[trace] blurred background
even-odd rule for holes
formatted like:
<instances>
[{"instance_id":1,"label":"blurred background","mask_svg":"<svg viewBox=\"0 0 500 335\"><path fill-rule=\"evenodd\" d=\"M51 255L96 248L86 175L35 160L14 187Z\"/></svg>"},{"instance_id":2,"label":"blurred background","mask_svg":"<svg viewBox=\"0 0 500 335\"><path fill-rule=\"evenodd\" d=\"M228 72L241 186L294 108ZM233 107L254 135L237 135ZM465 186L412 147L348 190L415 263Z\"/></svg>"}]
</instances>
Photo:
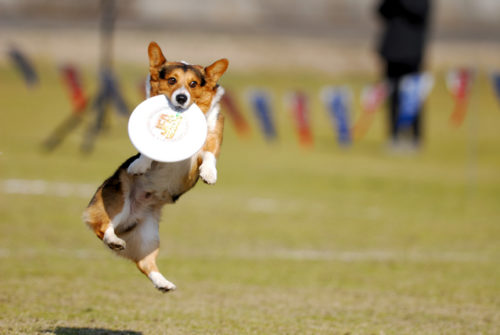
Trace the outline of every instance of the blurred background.
<instances>
[{"instance_id":1,"label":"blurred background","mask_svg":"<svg viewBox=\"0 0 500 335\"><path fill-rule=\"evenodd\" d=\"M247 71L260 67L270 67L285 70L296 67L337 73L341 71L374 71L373 51L379 28L375 14L377 2L373 0L358 0L352 1L330 0L293 1L279 0L261 1L217 0L201 2L193 0L179 2L147 0L143 1L124 0L117 2L117 13L114 54L118 61L144 63L144 50L149 40L156 39L167 50L166 55L174 59L192 57L192 62L224 56L230 59L232 70ZM58 61L95 62L99 54L98 31L100 0L83 1L1 0L0 5L0 21L2 32L0 37L1 59L5 61L5 49L9 42L15 42L28 52ZM433 2L431 38L432 44L427 63L432 69L475 61L484 66L497 66L500 6L496 0L437 0Z\"/></svg>"},{"instance_id":2,"label":"blurred background","mask_svg":"<svg viewBox=\"0 0 500 335\"><path fill-rule=\"evenodd\" d=\"M432 0L429 37L422 69L433 76L433 86L423 101L423 145L417 150L394 151L389 142L386 105L373 88L384 79L384 69L377 51L382 28L376 0L121 0L104 16L103 0L0 0L0 333L11 334L272 334L496 334L500 333L500 213L498 204L500 199L500 0ZM217 163L219 178L215 186L200 184L174 205L166 207L160 230L162 243L158 266L179 289L165 298L130 263L112 257L100 241L81 223L80 215L98 185L135 151L127 136L128 113L144 99L144 82L148 70L147 47L151 40L159 43L167 59L207 65L222 57L230 59L229 69L219 81L233 101L222 106L227 117L221 156ZM340 132L360 124L364 135L345 141ZM325 87L333 88L343 100L325 103ZM363 92L371 86L374 102L366 108ZM252 93L258 92L265 103L259 104Z\"/></svg>"}]
</instances>

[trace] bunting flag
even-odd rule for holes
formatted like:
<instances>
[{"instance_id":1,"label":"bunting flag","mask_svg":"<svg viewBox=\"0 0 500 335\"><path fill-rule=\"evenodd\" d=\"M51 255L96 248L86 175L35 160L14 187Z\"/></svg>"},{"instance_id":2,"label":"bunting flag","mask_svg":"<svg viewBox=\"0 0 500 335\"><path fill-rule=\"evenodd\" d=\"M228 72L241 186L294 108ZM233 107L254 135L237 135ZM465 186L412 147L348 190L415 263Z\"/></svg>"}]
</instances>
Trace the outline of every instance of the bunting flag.
<instances>
[{"instance_id":1,"label":"bunting flag","mask_svg":"<svg viewBox=\"0 0 500 335\"><path fill-rule=\"evenodd\" d=\"M12 61L17 69L19 70L22 75L25 82L28 87L33 87L37 85L39 81L38 76L33 65L29 60L19 49L12 47L9 51L9 56Z\"/></svg>"},{"instance_id":2,"label":"bunting flag","mask_svg":"<svg viewBox=\"0 0 500 335\"><path fill-rule=\"evenodd\" d=\"M232 94L232 92L226 89L224 94L221 100L221 103L227 114L230 118L232 122L236 129L238 135L243 136L248 135L250 129L248 124L246 120L240 111Z\"/></svg>"},{"instance_id":3,"label":"bunting flag","mask_svg":"<svg viewBox=\"0 0 500 335\"><path fill-rule=\"evenodd\" d=\"M272 117L270 105L270 97L268 93L261 90L257 90L250 93L251 104L254 110L254 112L259 122L265 137L268 140L274 140L277 138L277 134Z\"/></svg>"},{"instance_id":4,"label":"bunting flag","mask_svg":"<svg viewBox=\"0 0 500 335\"><path fill-rule=\"evenodd\" d=\"M455 100L455 104L454 109L450 117L450 122L456 126L460 126L464 119L466 114L469 95L472 84L474 74L472 69L464 68L459 69L450 71L447 76L447 84L448 88L453 96Z\"/></svg>"},{"instance_id":5,"label":"bunting flag","mask_svg":"<svg viewBox=\"0 0 500 335\"><path fill-rule=\"evenodd\" d=\"M500 72L494 72L491 76L492 81L494 90L495 90L495 93L500 103Z\"/></svg>"},{"instance_id":6,"label":"bunting flag","mask_svg":"<svg viewBox=\"0 0 500 335\"><path fill-rule=\"evenodd\" d=\"M354 140L359 140L364 136L370 127L373 121L375 113L386 100L389 94L390 90L389 86L387 82L380 82L375 84L369 85L363 88L361 95L361 114L355 123L352 128L352 133Z\"/></svg>"},{"instance_id":7,"label":"bunting flag","mask_svg":"<svg viewBox=\"0 0 500 335\"><path fill-rule=\"evenodd\" d=\"M88 99L85 95L81 83L80 74L74 66L70 65L66 65L61 68L63 80L70 93L74 113L78 114L82 113L85 109L88 103Z\"/></svg>"},{"instance_id":8,"label":"bunting flag","mask_svg":"<svg viewBox=\"0 0 500 335\"><path fill-rule=\"evenodd\" d=\"M323 99L329 112L330 117L334 126L337 130L337 138L340 145L349 145L351 141L350 122L349 115L351 107L352 93L350 89L346 87L334 88L336 87L328 87L322 90L322 95Z\"/></svg>"},{"instance_id":9,"label":"bunting flag","mask_svg":"<svg viewBox=\"0 0 500 335\"><path fill-rule=\"evenodd\" d=\"M419 73L417 74L411 74L403 77L400 83L399 92L399 105L397 127L406 127L412 124L418 115L424 102L431 91L434 83L433 77L427 73Z\"/></svg>"},{"instance_id":10,"label":"bunting flag","mask_svg":"<svg viewBox=\"0 0 500 335\"><path fill-rule=\"evenodd\" d=\"M313 139L310 127L310 117L309 106L307 96L302 92L298 91L293 93L289 96L289 100L292 114L294 120L298 135L299 139L299 143L304 147L311 147L313 143Z\"/></svg>"}]
</instances>

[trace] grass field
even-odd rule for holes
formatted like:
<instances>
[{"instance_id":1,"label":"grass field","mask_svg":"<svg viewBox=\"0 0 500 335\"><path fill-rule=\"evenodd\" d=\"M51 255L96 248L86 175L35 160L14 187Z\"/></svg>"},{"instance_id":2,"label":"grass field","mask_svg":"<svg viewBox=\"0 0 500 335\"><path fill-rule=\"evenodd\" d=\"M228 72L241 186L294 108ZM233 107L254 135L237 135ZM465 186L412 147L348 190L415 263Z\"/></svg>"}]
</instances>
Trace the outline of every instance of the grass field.
<instances>
[{"instance_id":1,"label":"grass field","mask_svg":"<svg viewBox=\"0 0 500 335\"><path fill-rule=\"evenodd\" d=\"M85 156L78 151L86 127L77 128L54 153L44 154L39 144L70 111L67 94L53 65L41 62L41 86L30 91L7 64L0 65L0 334L132 334L499 334L500 326L500 109L485 78L480 76L474 89L470 112L461 128L451 127L447 121L453 105L440 74L426 108L426 144L418 154L395 154L387 151L384 134L384 115L380 112L366 137L349 148L339 148L317 94L324 84L349 84L358 95L363 83L373 79L365 76L332 77L299 73L283 75L227 73L221 84L237 93L243 106L246 87L266 87L272 90L280 140L270 145L263 140L249 109L243 109L253 129L248 139L240 139L227 121L222 155L218 163L219 181L213 187L201 183L176 204L165 208L161 226L162 247L159 264L164 275L179 287L175 292L161 295L131 263L113 256L81 222L80 216L92 194L87 185L97 187L124 159L135 153L126 135L126 120L110 112L107 132L100 137L94 152ZM281 99L284 93L296 87L310 93L315 145L312 150L300 149L293 131L293 125ZM131 106L141 101L136 86L145 69L124 65L118 66L122 85ZM33 186L33 180L43 180L41 194L26 194L9 186L15 178ZM90 92L95 89L95 73L87 69L84 76Z\"/></svg>"}]
</instances>

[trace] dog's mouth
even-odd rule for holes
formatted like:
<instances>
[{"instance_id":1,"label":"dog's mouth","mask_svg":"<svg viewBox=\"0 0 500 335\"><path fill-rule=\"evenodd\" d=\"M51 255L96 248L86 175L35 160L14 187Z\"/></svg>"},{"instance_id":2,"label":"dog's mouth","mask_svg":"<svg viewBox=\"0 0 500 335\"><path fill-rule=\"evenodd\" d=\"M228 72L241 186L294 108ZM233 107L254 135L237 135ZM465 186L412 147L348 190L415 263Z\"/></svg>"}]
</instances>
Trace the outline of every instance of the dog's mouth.
<instances>
[{"instance_id":1,"label":"dog's mouth","mask_svg":"<svg viewBox=\"0 0 500 335\"><path fill-rule=\"evenodd\" d=\"M190 105L188 102L182 103L182 104L177 101L173 98L172 99L167 96L169 95L164 94L167 99L169 106L170 109L176 112L181 113L188 109Z\"/></svg>"}]
</instances>

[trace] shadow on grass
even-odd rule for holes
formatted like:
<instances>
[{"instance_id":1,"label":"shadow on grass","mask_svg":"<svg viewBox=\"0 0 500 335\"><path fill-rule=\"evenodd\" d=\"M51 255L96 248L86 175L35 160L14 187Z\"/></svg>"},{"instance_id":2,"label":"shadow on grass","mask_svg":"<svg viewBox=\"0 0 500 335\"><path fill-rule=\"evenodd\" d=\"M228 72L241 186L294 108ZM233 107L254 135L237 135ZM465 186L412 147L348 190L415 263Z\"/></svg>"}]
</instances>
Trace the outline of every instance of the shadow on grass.
<instances>
[{"instance_id":1,"label":"shadow on grass","mask_svg":"<svg viewBox=\"0 0 500 335\"><path fill-rule=\"evenodd\" d=\"M141 335L144 333L128 330L112 330L100 328L91 328L69 327L58 327L54 329L49 329L42 332L45 333L52 333L56 335Z\"/></svg>"}]
</instances>

